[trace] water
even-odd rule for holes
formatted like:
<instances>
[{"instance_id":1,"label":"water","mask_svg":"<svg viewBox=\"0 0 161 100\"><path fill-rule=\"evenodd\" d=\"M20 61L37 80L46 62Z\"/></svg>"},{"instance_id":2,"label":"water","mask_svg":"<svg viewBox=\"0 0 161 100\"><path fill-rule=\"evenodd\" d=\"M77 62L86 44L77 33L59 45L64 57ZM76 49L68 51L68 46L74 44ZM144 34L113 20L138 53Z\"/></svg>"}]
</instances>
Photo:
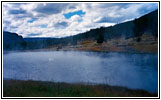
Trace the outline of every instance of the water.
<instances>
[{"instance_id":1,"label":"water","mask_svg":"<svg viewBox=\"0 0 161 100\"><path fill-rule=\"evenodd\" d=\"M51 52L19 52L4 54L3 57L3 78L6 79L30 80L52 81L57 82L61 82L76 83L81 82L85 83L106 84L118 86L124 86L133 89L142 89L146 90L150 92L156 92L157 94L158 88L158 55L156 54L140 54L118 53L108 53L86 52L76 52L72 51L68 52L62 51L53 51Z\"/></svg>"}]
</instances>

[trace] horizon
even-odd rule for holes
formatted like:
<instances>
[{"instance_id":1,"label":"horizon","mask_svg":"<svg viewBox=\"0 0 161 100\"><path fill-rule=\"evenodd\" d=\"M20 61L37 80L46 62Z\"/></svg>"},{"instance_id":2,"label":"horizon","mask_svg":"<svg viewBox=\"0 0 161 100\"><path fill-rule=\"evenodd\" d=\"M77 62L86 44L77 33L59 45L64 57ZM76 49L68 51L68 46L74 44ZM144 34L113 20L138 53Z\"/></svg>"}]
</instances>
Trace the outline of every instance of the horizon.
<instances>
[{"instance_id":1,"label":"horizon","mask_svg":"<svg viewBox=\"0 0 161 100\"><path fill-rule=\"evenodd\" d=\"M4 3L3 6L3 31L7 31L9 32L16 33L24 38L61 38L75 35L80 34L89 30L101 27L107 27L133 20L149 13L153 11L158 10L158 3L103 3L105 4L99 3L46 3ZM108 13L100 13L106 11ZM136 7L136 10L131 8ZM95 12L93 11L96 10ZM17 20L16 22L14 21Z\"/></svg>"}]
</instances>

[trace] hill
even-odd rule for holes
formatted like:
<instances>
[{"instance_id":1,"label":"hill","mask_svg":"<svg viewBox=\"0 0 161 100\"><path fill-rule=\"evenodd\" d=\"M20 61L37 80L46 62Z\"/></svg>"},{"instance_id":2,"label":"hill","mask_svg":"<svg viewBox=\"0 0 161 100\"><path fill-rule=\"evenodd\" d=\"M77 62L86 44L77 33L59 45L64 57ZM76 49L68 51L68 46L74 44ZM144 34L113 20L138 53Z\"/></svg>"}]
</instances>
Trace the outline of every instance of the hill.
<instances>
[{"instance_id":1,"label":"hill","mask_svg":"<svg viewBox=\"0 0 161 100\"><path fill-rule=\"evenodd\" d=\"M89 31L76 35L63 38L24 38L25 42L27 43L25 49L30 50L36 49L55 50L78 50L97 51L126 51L124 52L130 51L153 52L157 52L157 48L158 28L158 10L156 10L152 12L134 20L122 23L117 24L113 26L107 27L102 27L94 29L92 29ZM144 50L140 47L144 47L145 49Z\"/></svg>"},{"instance_id":2,"label":"hill","mask_svg":"<svg viewBox=\"0 0 161 100\"><path fill-rule=\"evenodd\" d=\"M22 36L17 35L19 34L13 33L12 33L4 31L3 34L3 49L6 50L17 50L24 49L26 45L26 43L22 37Z\"/></svg>"}]
</instances>

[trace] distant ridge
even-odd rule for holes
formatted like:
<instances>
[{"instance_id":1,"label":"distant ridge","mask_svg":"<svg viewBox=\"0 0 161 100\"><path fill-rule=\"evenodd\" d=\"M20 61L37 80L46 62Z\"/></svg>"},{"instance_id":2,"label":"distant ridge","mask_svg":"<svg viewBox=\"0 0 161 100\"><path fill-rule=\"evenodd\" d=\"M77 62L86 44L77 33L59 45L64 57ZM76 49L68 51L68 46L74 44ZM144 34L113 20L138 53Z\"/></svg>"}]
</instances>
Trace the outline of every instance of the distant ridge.
<instances>
[{"instance_id":1,"label":"distant ridge","mask_svg":"<svg viewBox=\"0 0 161 100\"><path fill-rule=\"evenodd\" d=\"M101 43L104 41L106 41L117 38L122 38L127 39L136 37L140 37L144 34L148 34L156 38L158 37L158 10L155 10L141 17L134 20L125 22L108 27L102 27L94 29L92 29L89 31L79 34L73 36L69 36L64 38L44 38L46 37L38 38L24 38L24 41L21 36L15 35L5 35L6 33L9 34L9 32L4 32L4 43L5 43L9 42L7 40L11 41L14 43L19 43L24 45L22 46L26 46L26 49L34 49L47 48L53 46L60 45L65 46L69 44L74 45L81 41L91 40L92 41L96 41ZM24 44L27 43L26 45ZM10 41L9 43L11 43ZM21 42L23 43L20 43Z\"/></svg>"},{"instance_id":2,"label":"distant ridge","mask_svg":"<svg viewBox=\"0 0 161 100\"><path fill-rule=\"evenodd\" d=\"M12 50L23 49L24 47L25 45L26 47L26 43L22 37L22 36L19 35L15 33L12 33L4 31L3 34L3 49L6 50Z\"/></svg>"}]
</instances>

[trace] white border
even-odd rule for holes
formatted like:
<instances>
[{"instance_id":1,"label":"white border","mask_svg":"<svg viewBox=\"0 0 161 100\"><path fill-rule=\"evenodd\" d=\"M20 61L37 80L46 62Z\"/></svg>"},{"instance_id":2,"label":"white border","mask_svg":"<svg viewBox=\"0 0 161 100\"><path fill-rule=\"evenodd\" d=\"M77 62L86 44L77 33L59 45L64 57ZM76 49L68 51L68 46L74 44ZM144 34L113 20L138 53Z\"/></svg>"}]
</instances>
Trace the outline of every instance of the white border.
<instances>
[{"instance_id":1,"label":"white border","mask_svg":"<svg viewBox=\"0 0 161 100\"><path fill-rule=\"evenodd\" d=\"M154 3L152 2L156 3L156 1L148 0L137 1L135 0L124 1L120 2L121 0L113 0L109 1L103 0L99 1L93 0L78 0L80 1L74 0L68 0L71 2L65 1L67 2L62 2L66 0L55 0L56 2L49 0L30 0L31 2L28 1L26 2L25 1L26 0L22 0L23 1L25 2L20 2L22 1L20 0L16 0L16 1L14 0L6 0L8 2L4 2L6 1L4 0L1 0L2 4L1 2L2 5L0 7L5 3L150 3ZM73 98L78 99L76 98L87 99L85 98L91 99L89 98L93 99L91 98L97 99L106 98L108 99L113 98L117 99L117 98L121 99L128 98L130 99L131 98L135 99L140 98L146 99L147 98L152 98L150 99L158 98L160 94L159 91L159 66L160 68L159 61L159 55L158 58L158 66L159 64L158 69L158 97L3 97L3 43L3 39L2 37L2 42L1 44L2 46L0 47L2 51L1 50L2 54L2 63L1 61L2 67L1 65L2 69L1 67L2 71L2 87L1 92L2 90L2 96L0 97L9 99L13 98L11 99L16 98L22 99L26 98L24 99L29 98L29 99L32 98L30 99L39 98L45 98L43 99L47 98L45 99L50 98L56 98L54 99L59 98L59 99L62 98L60 99L67 98ZM1 31L2 29L2 33L3 31L3 6L1 10L2 11L1 14L2 18L1 22L2 20L1 24L2 22L1 26L2 24L1 29L2 27ZM160 6L158 2L158 21L159 21L160 13L160 8L159 10ZM159 28L160 23L160 21L158 24L158 35L159 33L160 28L161 30L161 25ZM159 53L161 50L159 52L159 36L158 39L158 54L160 55ZM1 32L1 34L3 38L3 33L2 34ZM43 1L41 2L36 2L38 1ZM131 2L131 1L135 1L136 2ZM119 1L119 2L115 2L115 1ZM160 38L161 40L161 36L160 34ZM161 63L161 58L160 61ZM89 2L86 2L87 1ZM104 2L101 2L102 1ZM161 71L161 68L160 69Z\"/></svg>"}]
</instances>

